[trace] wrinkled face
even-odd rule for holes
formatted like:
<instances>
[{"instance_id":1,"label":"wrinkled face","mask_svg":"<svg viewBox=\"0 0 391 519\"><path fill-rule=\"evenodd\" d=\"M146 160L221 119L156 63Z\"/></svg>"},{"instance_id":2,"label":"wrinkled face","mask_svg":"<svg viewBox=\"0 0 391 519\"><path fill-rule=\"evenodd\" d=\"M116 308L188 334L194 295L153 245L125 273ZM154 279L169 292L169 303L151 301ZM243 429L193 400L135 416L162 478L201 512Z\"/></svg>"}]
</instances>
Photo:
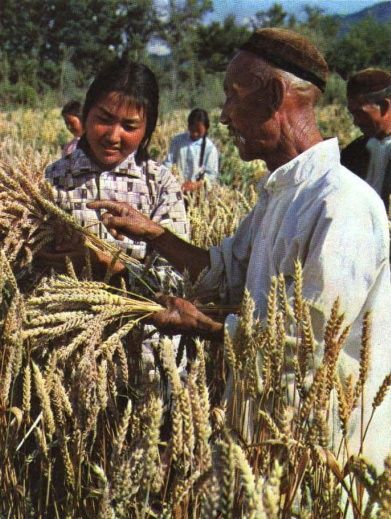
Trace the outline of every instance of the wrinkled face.
<instances>
[{"instance_id":1,"label":"wrinkled face","mask_svg":"<svg viewBox=\"0 0 391 519\"><path fill-rule=\"evenodd\" d=\"M379 105L365 102L356 97L356 98L348 98L348 108L353 117L354 123L361 130L365 137L376 137L381 135L383 131L383 119Z\"/></svg>"},{"instance_id":2,"label":"wrinkled face","mask_svg":"<svg viewBox=\"0 0 391 519\"><path fill-rule=\"evenodd\" d=\"M68 130L72 133L74 137L79 137L82 135L83 131L82 123L80 119L80 118L75 115L70 114L66 114L63 116L65 124Z\"/></svg>"},{"instance_id":3,"label":"wrinkled face","mask_svg":"<svg viewBox=\"0 0 391 519\"><path fill-rule=\"evenodd\" d=\"M146 125L146 117L145 110L136 106L132 102L125 100L114 91L103 98L94 105L89 112L86 120L85 129L86 137L95 160L99 165L110 168L114 168L124 160L129 155L137 150L145 135Z\"/></svg>"},{"instance_id":4,"label":"wrinkled face","mask_svg":"<svg viewBox=\"0 0 391 519\"><path fill-rule=\"evenodd\" d=\"M280 139L280 130L277 118L272 108L269 95L266 88L262 87L263 82L262 68L265 69L262 60L248 52L240 51L233 59L228 66L224 83L224 87L226 98L222 111L220 119L222 123L227 125L238 149L241 158L246 161L257 159L263 159L275 150Z\"/></svg>"},{"instance_id":5,"label":"wrinkled face","mask_svg":"<svg viewBox=\"0 0 391 519\"><path fill-rule=\"evenodd\" d=\"M207 129L205 126L202 122L198 122L191 124L188 129L191 141L195 141L203 137L207 133Z\"/></svg>"}]
</instances>

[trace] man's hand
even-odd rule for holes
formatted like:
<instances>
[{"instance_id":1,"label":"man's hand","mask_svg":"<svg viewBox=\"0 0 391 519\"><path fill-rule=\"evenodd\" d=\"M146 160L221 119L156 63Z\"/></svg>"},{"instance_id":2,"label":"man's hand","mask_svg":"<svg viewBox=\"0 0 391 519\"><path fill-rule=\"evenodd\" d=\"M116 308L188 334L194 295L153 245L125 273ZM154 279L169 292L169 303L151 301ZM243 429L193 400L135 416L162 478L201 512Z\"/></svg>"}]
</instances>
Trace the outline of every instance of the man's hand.
<instances>
[{"instance_id":1,"label":"man's hand","mask_svg":"<svg viewBox=\"0 0 391 519\"><path fill-rule=\"evenodd\" d=\"M123 240L125 236L134 239L146 241L152 240L158 237L164 233L164 229L158 224L154 222L125 202L112 201L106 200L89 202L86 206L90 209L105 209L108 211L102 215L101 220L112 236L118 240Z\"/></svg>"},{"instance_id":2,"label":"man's hand","mask_svg":"<svg viewBox=\"0 0 391 519\"><path fill-rule=\"evenodd\" d=\"M141 213L125 202L119 202L107 200L88 202L87 207L94 210L105 209L108 211L100 217L103 223L114 238L121 241L126 236L130 238L145 241L172 264L180 273L186 269L190 274L191 279L195 281L204 269L210 267L210 259L209 252L199 248L181 239L171 232Z\"/></svg>"},{"instance_id":3,"label":"man's hand","mask_svg":"<svg viewBox=\"0 0 391 519\"><path fill-rule=\"evenodd\" d=\"M155 313L145 322L152 324L160 330L169 334L187 334L198 335L206 338L215 339L223 339L223 324L214 321L200 311L190 302L180 298L168 296L160 296L157 301L166 307L166 309Z\"/></svg>"}]
</instances>

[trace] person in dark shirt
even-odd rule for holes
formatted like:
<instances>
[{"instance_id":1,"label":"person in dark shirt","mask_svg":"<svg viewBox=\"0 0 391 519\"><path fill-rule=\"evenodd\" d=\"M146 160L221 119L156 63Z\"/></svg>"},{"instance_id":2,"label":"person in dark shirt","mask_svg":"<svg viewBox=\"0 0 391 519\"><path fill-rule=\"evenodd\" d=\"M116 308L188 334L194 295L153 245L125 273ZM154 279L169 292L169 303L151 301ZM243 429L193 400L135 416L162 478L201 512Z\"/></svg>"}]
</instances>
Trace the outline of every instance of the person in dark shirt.
<instances>
[{"instance_id":1,"label":"person in dark shirt","mask_svg":"<svg viewBox=\"0 0 391 519\"><path fill-rule=\"evenodd\" d=\"M348 108L353 117L355 125L359 127L363 135L352 142L341 152L341 163L370 184L381 197L386 207L387 212L389 211L391 188L391 73L380 69L368 68L357 73L349 78L347 85Z\"/></svg>"}]
</instances>

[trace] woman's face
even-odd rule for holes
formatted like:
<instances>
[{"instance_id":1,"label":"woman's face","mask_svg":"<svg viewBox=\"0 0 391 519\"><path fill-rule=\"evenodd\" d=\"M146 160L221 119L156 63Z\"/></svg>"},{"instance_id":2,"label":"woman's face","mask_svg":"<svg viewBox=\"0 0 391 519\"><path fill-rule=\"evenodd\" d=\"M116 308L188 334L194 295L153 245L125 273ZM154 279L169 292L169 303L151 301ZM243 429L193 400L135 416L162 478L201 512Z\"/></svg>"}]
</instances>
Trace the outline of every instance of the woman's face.
<instances>
[{"instance_id":1,"label":"woman's face","mask_svg":"<svg viewBox=\"0 0 391 519\"><path fill-rule=\"evenodd\" d=\"M85 134L95 161L100 165L111 169L115 167L125 160L129 155L137 150L145 135L146 127L146 114L143 108L139 108L129 101L129 102L116 92L112 92L105 96L92 107L88 114L85 125Z\"/></svg>"},{"instance_id":2,"label":"woman's face","mask_svg":"<svg viewBox=\"0 0 391 519\"><path fill-rule=\"evenodd\" d=\"M203 137L207 133L207 129L204 123L198 121L192 124L188 127L190 137L192 141L195 141Z\"/></svg>"}]
</instances>

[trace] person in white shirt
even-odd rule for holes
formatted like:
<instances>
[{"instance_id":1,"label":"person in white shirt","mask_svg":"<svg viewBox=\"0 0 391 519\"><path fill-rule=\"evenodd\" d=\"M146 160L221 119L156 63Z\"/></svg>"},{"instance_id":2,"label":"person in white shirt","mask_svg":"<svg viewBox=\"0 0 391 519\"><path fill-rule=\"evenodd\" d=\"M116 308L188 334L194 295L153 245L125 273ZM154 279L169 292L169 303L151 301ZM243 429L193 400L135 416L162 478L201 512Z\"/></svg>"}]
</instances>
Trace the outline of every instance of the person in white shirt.
<instances>
[{"instance_id":1,"label":"person in white shirt","mask_svg":"<svg viewBox=\"0 0 391 519\"><path fill-rule=\"evenodd\" d=\"M178 167L179 173L185 178L181 188L185 192L198 191L203 184L208 190L217 180L218 174L218 163L219 157L217 148L213 143L208 136L208 132L210 124L208 114L205 110L197 108L190 112L188 119L188 131L177 135L171 141L167 158L164 164L169 167L174 164Z\"/></svg>"},{"instance_id":2,"label":"person in white shirt","mask_svg":"<svg viewBox=\"0 0 391 519\"><path fill-rule=\"evenodd\" d=\"M126 205L108 201L92 202L91 207L108 209L101 219L115 238L121 235L141 237L182 271L186 268L194 281L203 270L208 269L200 284L199 293L203 298L219 296L224 303L239 304L246 288L254 299L256 316L265 320L271 277L282 273L291 296L295 261L300 259L303 269L303 293L310 306L314 333L322 348L324 329L334 301L339 296L342 310L352 327L349 339L341 354L338 368L341 376L358 376L360 353L360 336L364 313L372 310L372 326L370 368L364 395L365 421L371 411L373 399L391 364L391 298L388 221L382 200L365 182L341 165L337 139L323 140L316 123L314 106L325 86L328 70L327 64L316 48L304 37L288 30L271 28L256 31L228 65L224 84L226 99L220 120L228 126L243 160L264 159L270 172L261 186L259 201L232 237L226 238L221 245L206 251L184 242L157 224L146 219L141 224L135 211ZM223 338L224 324L211 319L189 302L179 298L165 298L167 309L154 315L151 321L162 331L176 330L206 337ZM363 454L380 470L390 449L391 401L389 395L375 414L366 438ZM360 429L355 418L352 422L350 446L356 454L360 443ZM330 415L334 430L339 428L336 404L334 400ZM226 328L231 334L235 327L236 315L229 315L226 321ZM333 437L334 447L339 440Z\"/></svg>"},{"instance_id":3,"label":"person in white shirt","mask_svg":"<svg viewBox=\"0 0 391 519\"><path fill-rule=\"evenodd\" d=\"M347 83L347 92L348 108L353 117L355 125L359 127L363 135L352 142L341 152L341 163L365 180L381 197L388 213L390 204L391 188L391 73L381 69L369 68L360 71L350 77Z\"/></svg>"}]
</instances>

